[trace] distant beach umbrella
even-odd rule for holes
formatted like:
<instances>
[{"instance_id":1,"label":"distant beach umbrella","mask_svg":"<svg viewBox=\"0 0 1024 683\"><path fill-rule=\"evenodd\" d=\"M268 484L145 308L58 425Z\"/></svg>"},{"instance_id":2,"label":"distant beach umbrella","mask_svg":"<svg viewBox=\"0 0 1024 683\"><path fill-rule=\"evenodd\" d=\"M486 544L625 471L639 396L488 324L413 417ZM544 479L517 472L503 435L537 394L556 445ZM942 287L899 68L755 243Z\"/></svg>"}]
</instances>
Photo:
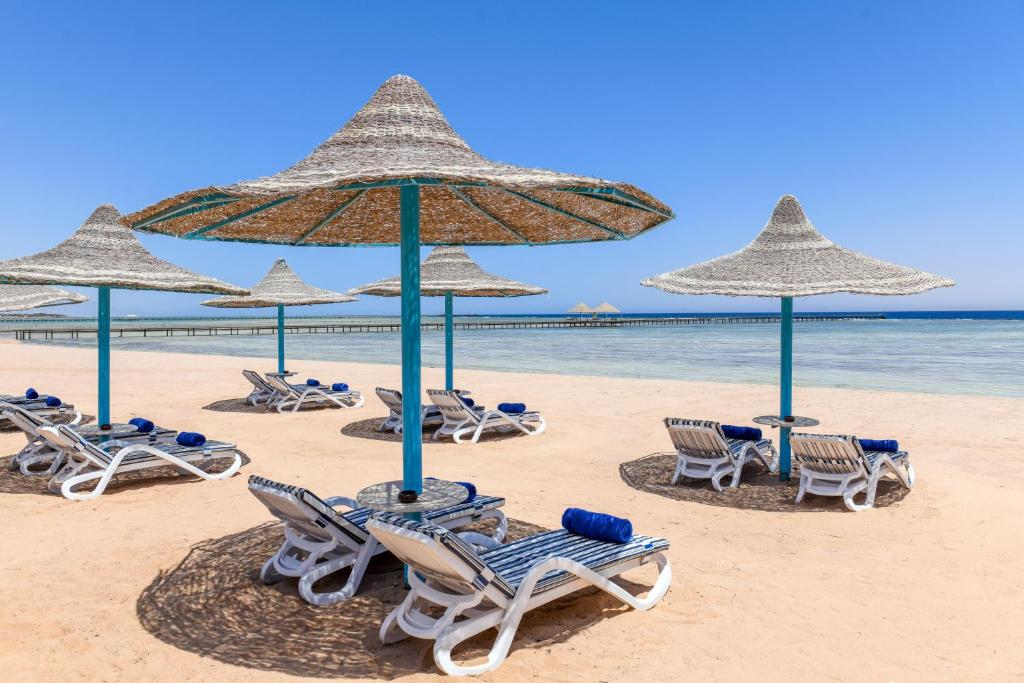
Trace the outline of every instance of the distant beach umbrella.
<instances>
[{"instance_id":1,"label":"distant beach umbrella","mask_svg":"<svg viewBox=\"0 0 1024 683\"><path fill-rule=\"evenodd\" d=\"M285 373L284 310L285 306L300 306L352 302L358 299L347 294L314 287L302 281L291 268L284 259L277 259L265 277L251 288L249 296L226 296L201 302L205 306L224 308L256 308L275 307L277 311L278 373Z\"/></svg>"},{"instance_id":2,"label":"distant beach umbrella","mask_svg":"<svg viewBox=\"0 0 1024 683\"><path fill-rule=\"evenodd\" d=\"M446 389L452 390L454 384L453 371L454 360L453 341L453 297L513 297L546 294L548 289L522 283L486 272L470 258L461 246L437 246L431 252L420 266L420 296L434 297L445 296ZM365 294L379 296L396 297L401 295L401 276L395 276L349 290L355 294Z\"/></svg>"},{"instance_id":3,"label":"distant beach umbrella","mask_svg":"<svg viewBox=\"0 0 1024 683\"><path fill-rule=\"evenodd\" d=\"M580 302L567 311L570 313L578 313L581 320L584 314L593 313L593 309L589 306L584 303Z\"/></svg>"},{"instance_id":4,"label":"distant beach umbrella","mask_svg":"<svg viewBox=\"0 0 1024 683\"><path fill-rule=\"evenodd\" d=\"M622 312L614 306L607 302L603 302L593 309L593 312L596 313L617 314Z\"/></svg>"},{"instance_id":5,"label":"distant beach umbrella","mask_svg":"<svg viewBox=\"0 0 1024 683\"><path fill-rule=\"evenodd\" d=\"M0 285L0 313L23 311L42 307L81 303L87 301L89 297L56 287L41 285Z\"/></svg>"},{"instance_id":6,"label":"distant beach umbrella","mask_svg":"<svg viewBox=\"0 0 1024 683\"><path fill-rule=\"evenodd\" d=\"M102 205L67 239L53 248L34 255L0 262L0 283L25 284L57 284L94 287L98 289L99 410L98 417L100 424L109 423L109 365L110 289L136 289L196 293L245 294L247 290L181 268L154 256L145 249L128 227L121 223L121 216L112 205Z\"/></svg>"},{"instance_id":7,"label":"distant beach umbrella","mask_svg":"<svg viewBox=\"0 0 1024 683\"><path fill-rule=\"evenodd\" d=\"M788 417L792 411L792 299L796 297L840 292L879 295L907 295L956 284L951 279L880 260L836 245L821 234L808 219L796 198L786 194L778 202L767 224L751 243L739 251L692 266L643 280L642 284L678 294L777 297L781 298L782 335L781 339L780 418ZM783 479L788 479L790 471L789 427L781 428L780 473Z\"/></svg>"},{"instance_id":8,"label":"distant beach umbrella","mask_svg":"<svg viewBox=\"0 0 1024 683\"><path fill-rule=\"evenodd\" d=\"M221 187L209 187L176 195L129 216L135 229L197 239L280 243L298 245L401 245L402 301L403 435L403 463L405 488L421 491L421 427L419 261L419 245L520 245L629 239L674 217L668 206L632 185L493 162L476 153L455 133L431 97L414 79L402 75L389 78L353 118L306 158L278 174Z\"/></svg>"}]
</instances>

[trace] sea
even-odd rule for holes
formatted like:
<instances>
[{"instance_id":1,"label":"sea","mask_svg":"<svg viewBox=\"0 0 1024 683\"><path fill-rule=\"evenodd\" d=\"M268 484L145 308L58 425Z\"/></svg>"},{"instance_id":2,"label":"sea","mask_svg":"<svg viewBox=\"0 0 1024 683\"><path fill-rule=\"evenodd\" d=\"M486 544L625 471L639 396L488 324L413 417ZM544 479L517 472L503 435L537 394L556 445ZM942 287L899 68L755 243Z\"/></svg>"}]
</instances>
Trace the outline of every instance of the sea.
<instances>
[{"instance_id":1,"label":"sea","mask_svg":"<svg viewBox=\"0 0 1024 683\"><path fill-rule=\"evenodd\" d=\"M878 319L795 322L794 330L794 381L795 385L927 393L1024 397L1024 311L886 311ZM557 374L764 384L777 384L779 373L779 325L775 322L756 323L592 328L455 330L456 378L459 368ZM352 333L290 334L286 336L288 366L302 374L301 360L321 360L384 363L401 362L399 332ZM113 349L266 357L266 371L276 367L276 339L275 335L162 336L112 338ZM271 317L114 318L113 328L274 324ZM0 318L0 336L11 336L16 329L51 329L94 326L95 318ZM422 344L424 366L444 366L444 332L424 330ZM335 323L398 322L394 317L344 316L325 318L295 315L289 321ZM553 320L570 317L560 314L521 316L456 316L457 321ZM623 314L638 318L755 316L760 314L696 313ZM95 346L95 337L30 342L69 346ZM796 315L841 317L849 314L800 312Z\"/></svg>"}]
</instances>

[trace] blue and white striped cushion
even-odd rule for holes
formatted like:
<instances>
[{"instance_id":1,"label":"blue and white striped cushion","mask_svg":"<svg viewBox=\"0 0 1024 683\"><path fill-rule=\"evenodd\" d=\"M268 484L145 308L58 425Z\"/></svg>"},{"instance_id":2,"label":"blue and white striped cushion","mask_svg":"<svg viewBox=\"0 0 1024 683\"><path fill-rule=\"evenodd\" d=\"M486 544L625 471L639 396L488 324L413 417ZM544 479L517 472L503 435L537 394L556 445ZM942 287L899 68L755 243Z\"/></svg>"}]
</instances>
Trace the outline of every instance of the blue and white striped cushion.
<instances>
[{"instance_id":1,"label":"blue and white striped cushion","mask_svg":"<svg viewBox=\"0 0 1024 683\"><path fill-rule=\"evenodd\" d=\"M759 451L766 451L771 445L771 441L768 439L762 439L755 441L735 439L725 438L730 450L730 451L734 456L738 456L748 444L753 443Z\"/></svg>"},{"instance_id":2,"label":"blue and white striped cushion","mask_svg":"<svg viewBox=\"0 0 1024 683\"><path fill-rule=\"evenodd\" d=\"M874 467L876 460L883 456L888 456L895 462L897 462L908 457L908 452L904 451L900 451L895 453L890 452L872 451L864 451L865 459L869 462L872 467Z\"/></svg>"},{"instance_id":3,"label":"blue and white striped cushion","mask_svg":"<svg viewBox=\"0 0 1024 683\"><path fill-rule=\"evenodd\" d=\"M478 495L473 501L467 502L428 512L424 514L425 518L433 524L442 524L456 518L468 516L478 517L481 513L503 506L505 502L505 498ZM366 522L374 511L368 508L361 508L342 514L346 519L355 524L365 531L366 527Z\"/></svg>"}]
</instances>

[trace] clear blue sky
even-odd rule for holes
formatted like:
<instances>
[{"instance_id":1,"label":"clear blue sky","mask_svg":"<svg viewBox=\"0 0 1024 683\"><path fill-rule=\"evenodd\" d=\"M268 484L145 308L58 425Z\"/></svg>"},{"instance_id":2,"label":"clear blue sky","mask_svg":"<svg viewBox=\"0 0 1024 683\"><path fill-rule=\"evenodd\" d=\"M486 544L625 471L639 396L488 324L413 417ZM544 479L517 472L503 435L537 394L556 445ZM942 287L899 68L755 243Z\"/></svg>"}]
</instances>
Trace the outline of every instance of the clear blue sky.
<instances>
[{"instance_id":1,"label":"clear blue sky","mask_svg":"<svg viewBox=\"0 0 1024 683\"><path fill-rule=\"evenodd\" d=\"M514 300L461 300L459 312L559 312L578 302L611 301L627 311L771 310L774 300L674 296L640 286L639 279L738 249L756 235L780 194L795 193L820 231L843 245L955 278L958 287L909 298L830 296L798 300L799 310L1024 308L1024 3L1018 2L878 2L534 3L289 2L7 3L0 31L0 258L24 255L50 247L77 227L98 204L111 202L126 213L183 190L274 173L299 159L346 121L390 74L407 73L424 83L460 134L480 153L499 160L637 183L672 206L679 218L631 242L532 248L473 248L470 255L494 272L549 287L549 296ZM325 249L191 242L147 235L142 241L160 257L239 284L251 284L281 255L314 285L343 289L397 273L397 249ZM204 314L200 296L125 292L114 295L114 314ZM368 297L357 303L306 310L310 313L396 313L397 301Z\"/></svg>"}]
</instances>

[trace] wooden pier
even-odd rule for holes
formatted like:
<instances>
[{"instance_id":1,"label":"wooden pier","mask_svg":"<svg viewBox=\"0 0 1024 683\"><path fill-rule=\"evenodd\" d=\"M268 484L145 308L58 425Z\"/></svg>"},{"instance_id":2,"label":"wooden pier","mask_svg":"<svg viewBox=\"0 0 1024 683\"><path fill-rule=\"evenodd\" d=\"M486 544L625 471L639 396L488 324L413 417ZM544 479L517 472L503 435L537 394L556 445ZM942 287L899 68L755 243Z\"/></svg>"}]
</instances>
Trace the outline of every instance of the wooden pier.
<instances>
[{"instance_id":1,"label":"wooden pier","mask_svg":"<svg viewBox=\"0 0 1024 683\"><path fill-rule=\"evenodd\" d=\"M454 322L454 329L459 330L602 328L742 324L770 324L779 322L779 316L696 316L665 318L625 318L525 320L462 320ZM200 337L234 335L277 335L276 323L239 325L223 324L199 324L111 327L111 337ZM321 323L308 323L294 320L285 324L285 334L333 334L397 332L402 328L399 322ZM96 328L83 326L17 329L8 331L21 341L88 338L96 336ZM794 322L828 322L885 319L883 314L851 314L847 315L795 315ZM421 329L431 331L444 330L444 320L422 322Z\"/></svg>"}]
</instances>

